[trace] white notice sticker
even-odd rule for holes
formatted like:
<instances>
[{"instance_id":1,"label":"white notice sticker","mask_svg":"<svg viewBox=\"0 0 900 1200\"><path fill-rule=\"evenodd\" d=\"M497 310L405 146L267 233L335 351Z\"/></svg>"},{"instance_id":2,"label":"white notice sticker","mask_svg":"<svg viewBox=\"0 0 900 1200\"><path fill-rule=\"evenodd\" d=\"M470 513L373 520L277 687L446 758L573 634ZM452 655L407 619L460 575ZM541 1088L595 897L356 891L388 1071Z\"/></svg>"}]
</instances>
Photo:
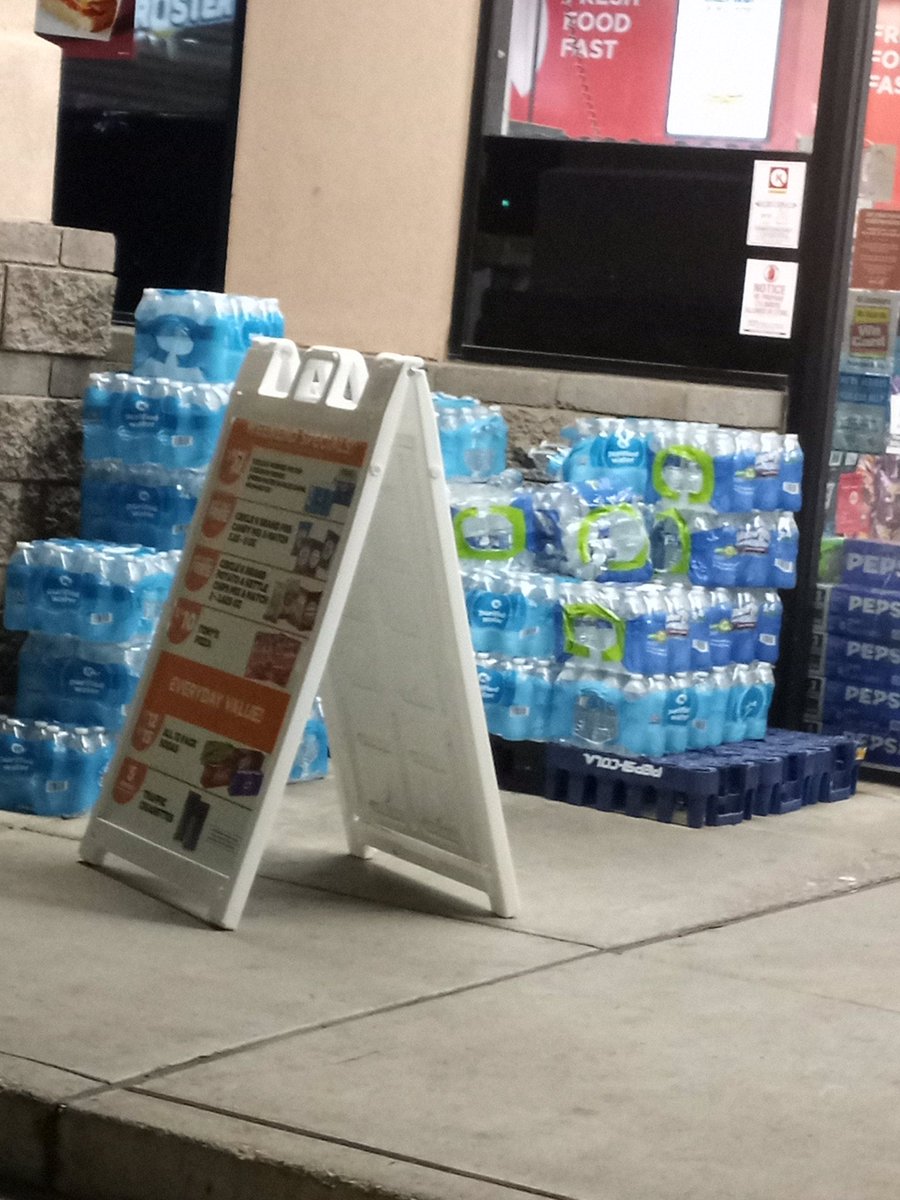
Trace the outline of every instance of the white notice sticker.
<instances>
[{"instance_id":1,"label":"white notice sticker","mask_svg":"<svg viewBox=\"0 0 900 1200\"><path fill-rule=\"evenodd\" d=\"M746 270L739 334L749 336L768 337L786 339L791 337L799 265L795 262L748 259Z\"/></svg>"},{"instance_id":2,"label":"white notice sticker","mask_svg":"<svg viewBox=\"0 0 900 1200\"><path fill-rule=\"evenodd\" d=\"M746 244L787 249L798 249L799 243L807 167L805 162L757 160L754 167Z\"/></svg>"}]
</instances>

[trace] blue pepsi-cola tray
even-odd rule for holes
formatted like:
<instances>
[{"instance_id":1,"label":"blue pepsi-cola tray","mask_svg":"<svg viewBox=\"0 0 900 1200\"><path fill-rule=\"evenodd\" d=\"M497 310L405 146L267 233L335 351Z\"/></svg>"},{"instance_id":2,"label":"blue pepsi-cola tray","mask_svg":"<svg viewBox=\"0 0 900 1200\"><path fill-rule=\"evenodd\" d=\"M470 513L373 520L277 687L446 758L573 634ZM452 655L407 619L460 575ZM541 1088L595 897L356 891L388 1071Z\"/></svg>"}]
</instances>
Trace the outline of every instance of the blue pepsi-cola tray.
<instances>
[{"instance_id":1,"label":"blue pepsi-cola tray","mask_svg":"<svg viewBox=\"0 0 900 1200\"><path fill-rule=\"evenodd\" d=\"M685 824L694 828L740 823L753 817L785 814L811 804L846 799L856 791L859 767L858 744L854 739L774 730L762 741L731 744L713 750L693 752L656 759L638 758L554 744L512 743L491 739L500 787L522 791L579 806Z\"/></svg>"}]
</instances>

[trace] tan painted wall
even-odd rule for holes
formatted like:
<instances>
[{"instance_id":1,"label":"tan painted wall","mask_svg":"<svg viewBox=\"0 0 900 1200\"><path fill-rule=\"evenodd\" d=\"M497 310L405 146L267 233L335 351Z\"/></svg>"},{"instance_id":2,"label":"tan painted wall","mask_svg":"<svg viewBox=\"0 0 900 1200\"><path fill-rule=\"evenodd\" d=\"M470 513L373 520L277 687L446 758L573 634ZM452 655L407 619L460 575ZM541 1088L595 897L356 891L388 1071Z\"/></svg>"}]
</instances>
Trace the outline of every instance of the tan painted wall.
<instances>
[{"instance_id":1,"label":"tan painted wall","mask_svg":"<svg viewBox=\"0 0 900 1200\"><path fill-rule=\"evenodd\" d=\"M367 352L386 350L443 357L448 334L477 35L478 0L360 0L348 5L328 0L257 0L249 3L227 274L227 290L280 297L287 319L288 333L299 341L352 346Z\"/></svg>"},{"instance_id":2,"label":"tan painted wall","mask_svg":"<svg viewBox=\"0 0 900 1200\"><path fill-rule=\"evenodd\" d=\"M0 164L0 220L27 220L50 221L51 213L59 88L60 50L34 34L35 0L0 0Z\"/></svg>"}]
</instances>

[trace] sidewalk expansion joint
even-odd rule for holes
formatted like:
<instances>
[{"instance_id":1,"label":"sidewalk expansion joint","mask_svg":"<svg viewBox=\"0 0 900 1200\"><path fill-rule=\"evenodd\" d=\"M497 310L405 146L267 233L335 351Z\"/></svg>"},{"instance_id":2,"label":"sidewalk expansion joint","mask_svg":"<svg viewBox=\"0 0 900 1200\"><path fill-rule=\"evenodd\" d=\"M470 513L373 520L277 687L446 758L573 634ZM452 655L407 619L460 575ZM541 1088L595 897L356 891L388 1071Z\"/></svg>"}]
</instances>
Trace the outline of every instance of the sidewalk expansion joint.
<instances>
[{"instance_id":1,"label":"sidewalk expansion joint","mask_svg":"<svg viewBox=\"0 0 900 1200\"><path fill-rule=\"evenodd\" d=\"M143 1089L139 1094L166 1102L283 1133L370 1154L382 1158L436 1171L446 1175L488 1184L511 1191L548 1200L578 1200L570 1194L547 1190L495 1176L448 1165L440 1162L303 1127L255 1116L249 1116L221 1107L170 1096Z\"/></svg>"},{"instance_id":2,"label":"sidewalk expansion joint","mask_svg":"<svg viewBox=\"0 0 900 1200\"><path fill-rule=\"evenodd\" d=\"M603 953L618 955L708 932L714 931L811 906L835 901L866 892L900 883L900 875L892 875L813 896L774 904L729 918L714 920L637 940L609 946L604 949Z\"/></svg>"},{"instance_id":3,"label":"sidewalk expansion joint","mask_svg":"<svg viewBox=\"0 0 900 1200\"><path fill-rule=\"evenodd\" d=\"M295 1038L450 998L551 970L557 967L597 957L606 952L602 950L591 949L586 952L474 982L336 1017L309 1023L276 1033L262 1036L225 1048L111 1082L97 1089L97 1093L122 1089L144 1091L142 1084L162 1079L200 1065L206 1065L236 1056L246 1051L255 1050Z\"/></svg>"}]
</instances>

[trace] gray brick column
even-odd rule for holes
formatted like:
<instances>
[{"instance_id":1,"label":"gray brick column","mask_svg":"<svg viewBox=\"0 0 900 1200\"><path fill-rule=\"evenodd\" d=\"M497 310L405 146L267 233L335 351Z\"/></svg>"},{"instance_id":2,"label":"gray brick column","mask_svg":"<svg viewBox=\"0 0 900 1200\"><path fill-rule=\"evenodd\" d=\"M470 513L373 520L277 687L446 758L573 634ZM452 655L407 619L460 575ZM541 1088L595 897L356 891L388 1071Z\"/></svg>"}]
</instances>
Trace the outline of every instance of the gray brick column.
<instances>
[{"instance_id":1,"label":"gray brick column","mask_svg":"<svg viewBox=\"0 0 900 1200\"><path fill-rule=\"evenodd\" d=\"M112 346L111 320L114 291L115 240L111 234L34 223L0 222L0 596L5 588L5 570L17 541L58 536L77 536L79 523L79 491L82 468L81 437L81 400L90 371L100 369ZM15 687L15 654L22 637L2 631L0 638L0 712L9 712Z\"/></svg>"}]
</instances>

